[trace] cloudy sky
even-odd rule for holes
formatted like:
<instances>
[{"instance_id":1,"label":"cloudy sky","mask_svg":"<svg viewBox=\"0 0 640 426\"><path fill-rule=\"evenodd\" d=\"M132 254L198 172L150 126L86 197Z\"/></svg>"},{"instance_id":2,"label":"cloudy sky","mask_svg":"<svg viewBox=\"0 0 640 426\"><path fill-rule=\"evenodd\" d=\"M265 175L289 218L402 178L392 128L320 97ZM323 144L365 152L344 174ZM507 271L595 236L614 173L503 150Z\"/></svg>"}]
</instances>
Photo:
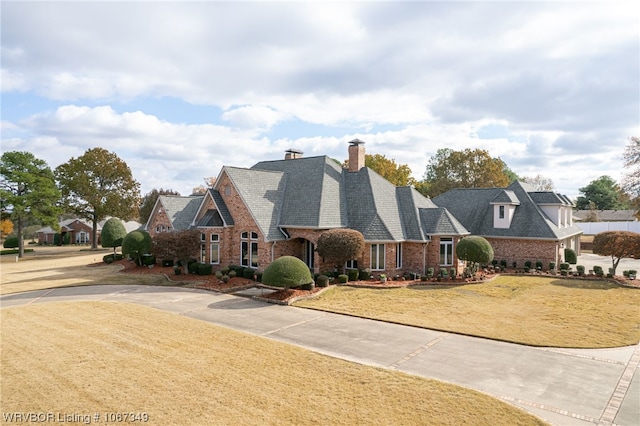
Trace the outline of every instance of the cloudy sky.
<instances>
[{"instance_id":1,"label":"cloudy sky","mask_svg":"<svg viewBox=\"0 0 640 426\"><path fill-rule=\"evenodd\" d=\"M248 167L261 160L282 159L287 148L301 149L305 156L327 155L342 161L347 157L347 142L357 137L365 141L367 153L378 153L410 166L415 178L422 178L430 157L440 148L480 148L501 159L518 175L551 177L558 191L575 198L579 189L603 174L619 180L624 172L622 154L630 136L640 135L639 43L640 19L636 5L618 2L346 2L319 4L307 2L1 2L2 151L30 151L54 168L94 147L106 147L128 163L144 194L154 188L171 188L186 196L208 176L216 176L223 165Z\"/></svg>"}]
</instances>

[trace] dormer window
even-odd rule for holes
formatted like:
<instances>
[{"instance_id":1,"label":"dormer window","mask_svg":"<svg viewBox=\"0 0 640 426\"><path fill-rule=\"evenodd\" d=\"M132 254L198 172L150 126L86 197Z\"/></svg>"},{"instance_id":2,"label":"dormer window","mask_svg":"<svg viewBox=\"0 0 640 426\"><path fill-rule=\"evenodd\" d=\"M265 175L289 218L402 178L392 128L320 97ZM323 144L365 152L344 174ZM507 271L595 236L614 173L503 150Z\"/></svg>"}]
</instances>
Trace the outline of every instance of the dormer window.
<instances>
[{"instance_id":1,"label":"dormer window","mask_svg":"<svg viewBox=\"0 0 640 426\"><path fill-rule=\"evenodd\" d=\"M514 192L510 190L502 190L492 201L490 204L493 205L493 224L494 228L502 229L506 229L510 228L512 220L514 216L517 206L521 204Z\"/></svg>"}]
</instances>

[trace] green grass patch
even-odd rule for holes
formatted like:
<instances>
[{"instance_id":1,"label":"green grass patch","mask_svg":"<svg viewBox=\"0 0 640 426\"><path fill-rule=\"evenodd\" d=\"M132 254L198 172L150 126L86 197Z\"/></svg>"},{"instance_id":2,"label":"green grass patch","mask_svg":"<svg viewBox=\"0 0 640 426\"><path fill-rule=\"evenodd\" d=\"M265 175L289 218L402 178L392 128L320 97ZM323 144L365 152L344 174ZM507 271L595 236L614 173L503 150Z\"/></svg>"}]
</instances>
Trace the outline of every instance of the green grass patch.
<instances>
[{"instance_id":1,"label":"green grass patch","mask_svg":"<svg viewBox=\"0 0 640 426\"><path fill-rule=\"evenodd\" d=\"M551 277L501 276L488 283L456 286L423 286L395 289L364 289L348 287L339 287L332 289L313 299L296 302L297 306L348 314L434 329L531 345L544 346L586 348L601 348L634 345L640 341L640 289L625 287L604 281L564 279Z\"/></svg>"}]
</instances>

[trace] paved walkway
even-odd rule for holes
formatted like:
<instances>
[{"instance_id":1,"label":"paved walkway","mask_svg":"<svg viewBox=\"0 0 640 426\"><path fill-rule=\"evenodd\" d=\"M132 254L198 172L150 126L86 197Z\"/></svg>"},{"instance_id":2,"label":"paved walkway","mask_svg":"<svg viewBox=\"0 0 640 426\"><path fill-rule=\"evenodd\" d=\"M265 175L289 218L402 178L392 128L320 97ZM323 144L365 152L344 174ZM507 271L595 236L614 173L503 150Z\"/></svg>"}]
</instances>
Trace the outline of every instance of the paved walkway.
<instances>
[{"instance_id":1,"label":"paved walkway","mask_svg":"<svg viewBox=\"0 0 640 426\"><path fill-rule=\"evenodd\" d=\"M615 349L581 350L530 347L512 344L292 307L269 304L246 298L193 289L140 286L87 286L44 290L1 296L0 301L2 308L37 303L77 300L112 301L135 303L206 321L210 323L296 345L321 353L365 364L391 369L460 385L478 390L522 408L553 424L560 425L638 425L640 421L640 345Z\"/></svg>"}]
</instances>

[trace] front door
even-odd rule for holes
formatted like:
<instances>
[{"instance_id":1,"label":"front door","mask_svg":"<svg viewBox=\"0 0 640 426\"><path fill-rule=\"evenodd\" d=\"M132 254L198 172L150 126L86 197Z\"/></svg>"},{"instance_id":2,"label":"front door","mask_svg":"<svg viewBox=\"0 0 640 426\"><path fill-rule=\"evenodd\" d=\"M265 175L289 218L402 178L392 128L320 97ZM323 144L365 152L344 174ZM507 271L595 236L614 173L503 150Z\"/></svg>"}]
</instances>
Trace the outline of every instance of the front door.
<instances>
[{"instance_id":1,"label":"front door","mask_svg":"<svg viewBox=\"0 0 640 426\"><path fill-rule=\"evenodd\" d=\"M313 271L314 269L314 262L315 246L311 241L305 240L305 247L304 260L306 265Z\"/></svg>"}]
</instances>

